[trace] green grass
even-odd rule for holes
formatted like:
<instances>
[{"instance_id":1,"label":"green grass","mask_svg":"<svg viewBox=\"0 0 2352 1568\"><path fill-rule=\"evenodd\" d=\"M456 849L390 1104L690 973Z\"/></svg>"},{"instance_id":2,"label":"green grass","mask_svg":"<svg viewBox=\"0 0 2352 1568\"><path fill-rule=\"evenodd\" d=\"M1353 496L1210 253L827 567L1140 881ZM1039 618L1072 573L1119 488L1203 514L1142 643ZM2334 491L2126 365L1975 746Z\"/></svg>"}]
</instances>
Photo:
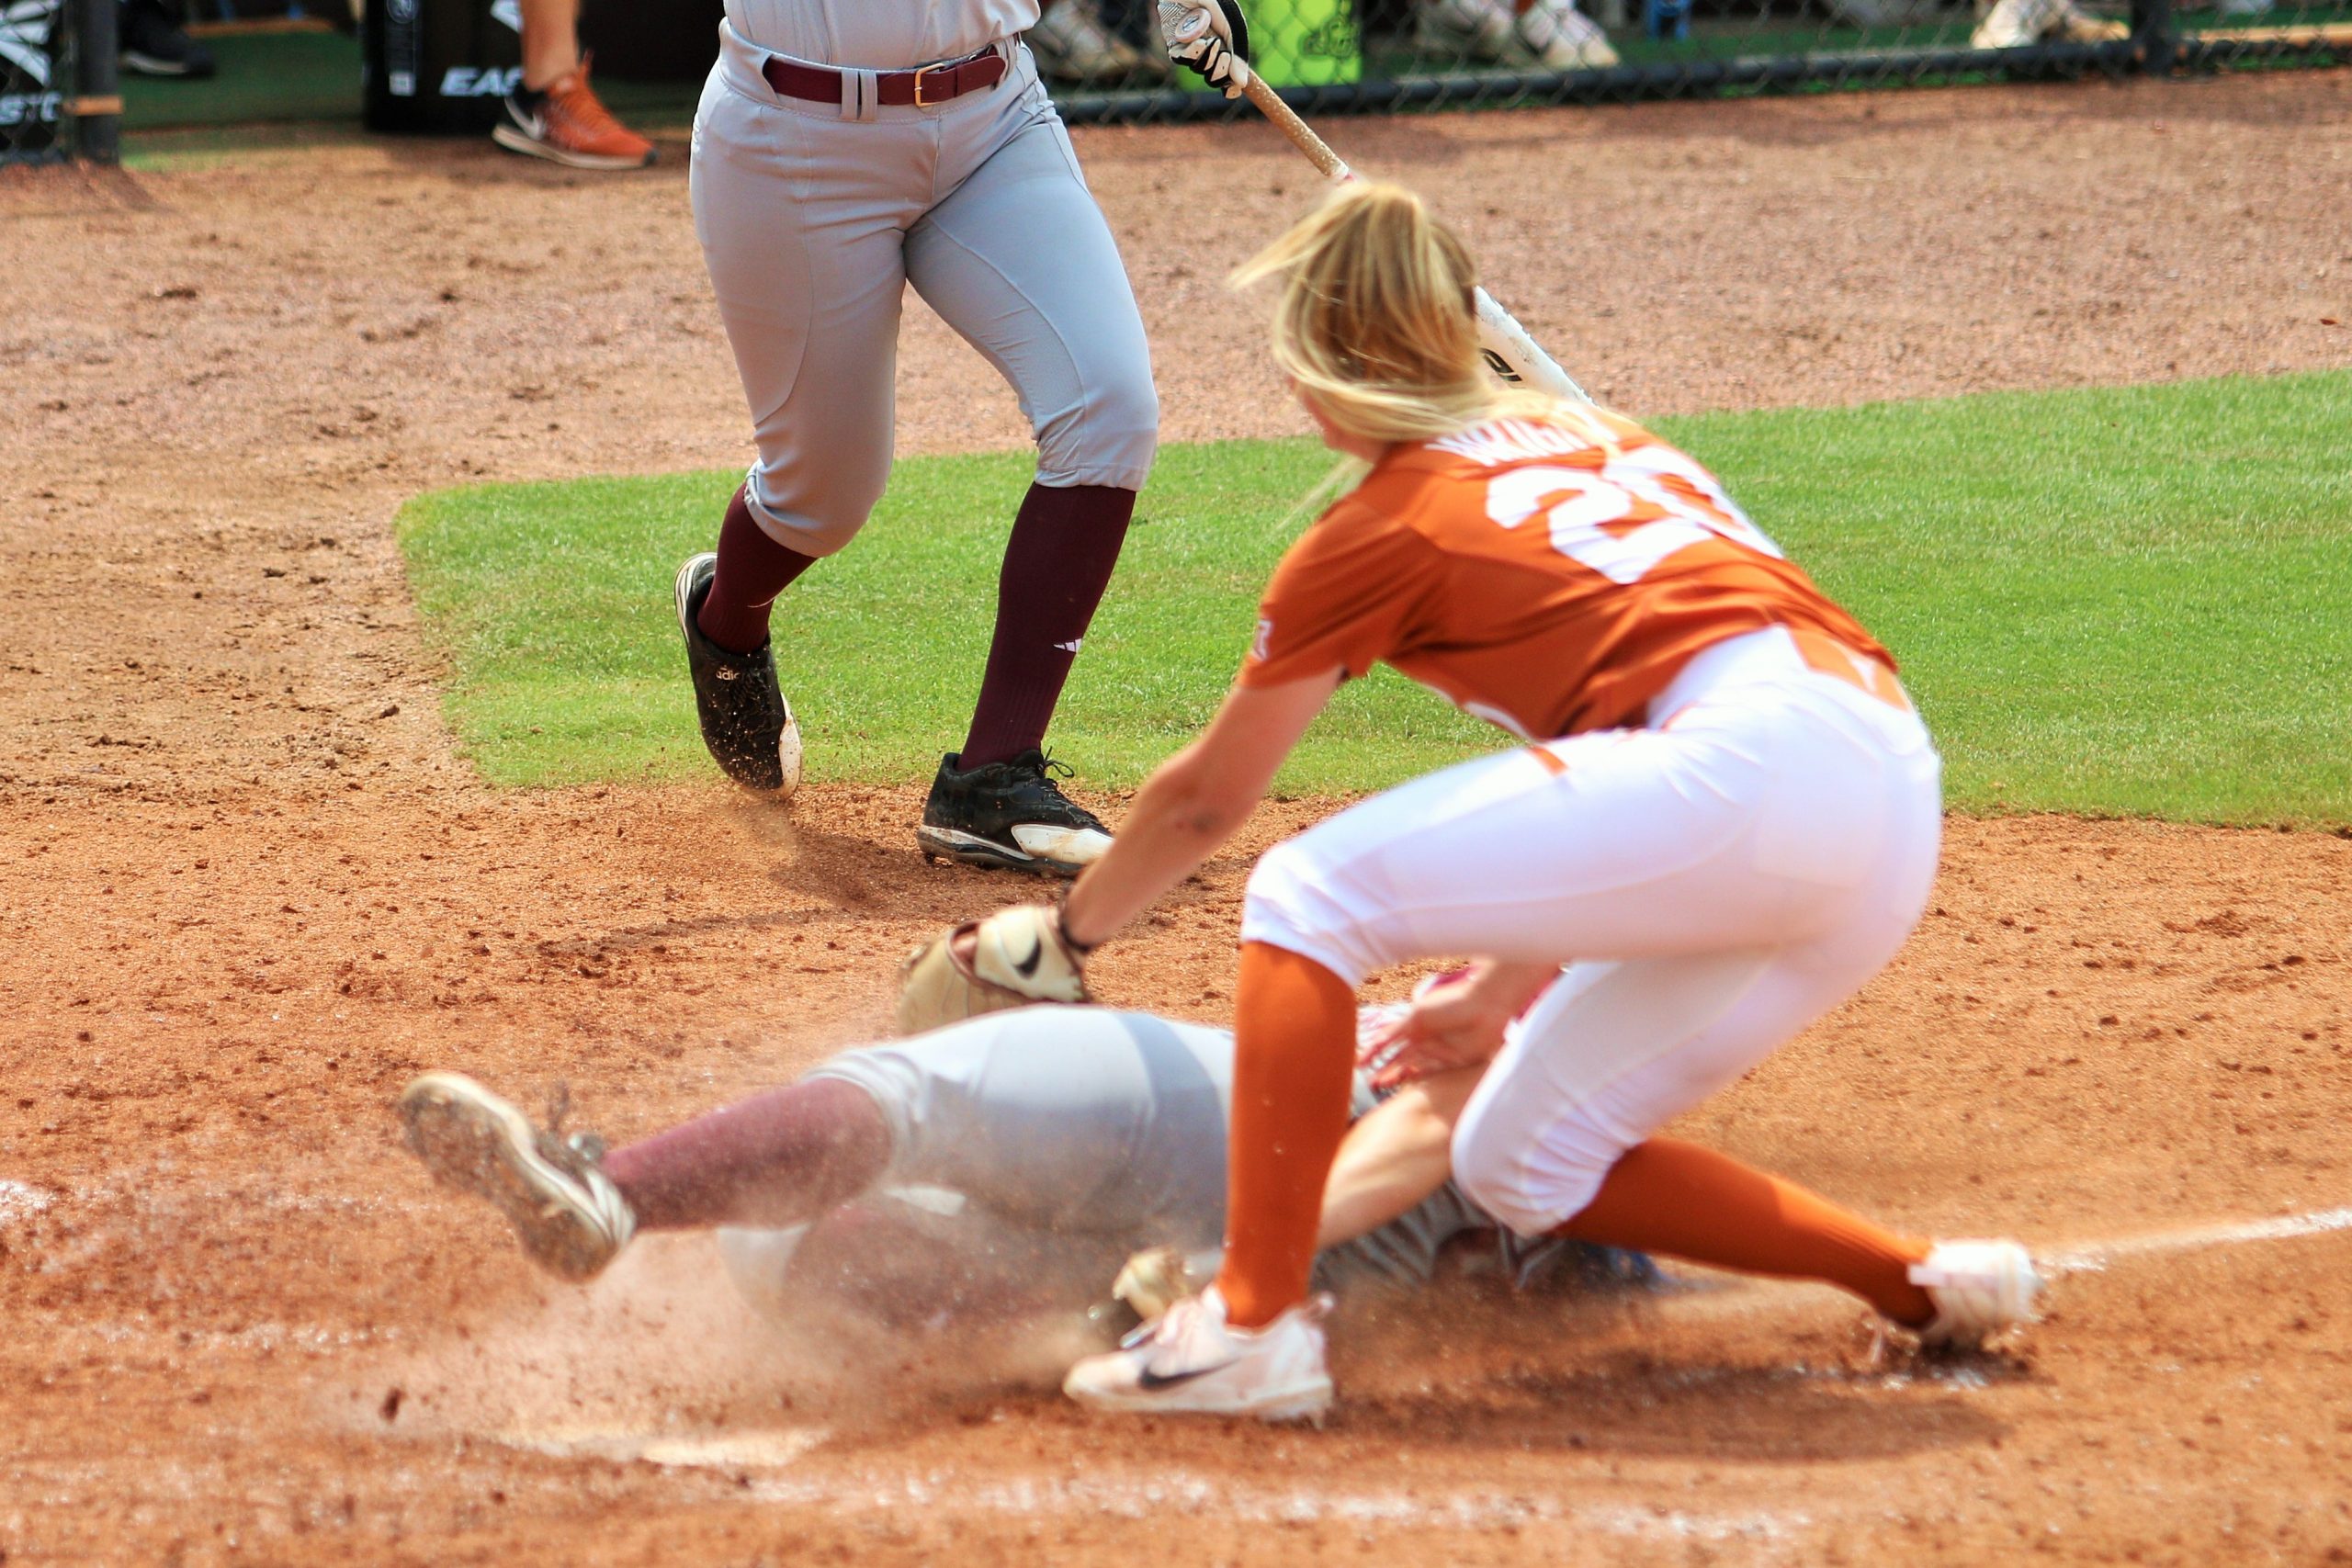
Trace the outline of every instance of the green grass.
<instances>
[{"instance_id":1,"label":"green grass","mask_svg":"<svg viewBox=\"0 0 2352 1568\"><path fill-rule=\"evenodd\" d=\"M2352 468L2342 456L2352 416L2352 373L1676 419L1660 428L1718 471L1764 527L1895 649L1950 761L1950 797L1966 810L2051 809L2229 822L2352 823ZM403 512L399 533L426 624L451 662L447 715L466 753L492 783L523 785L706 775L668 601L674 563L707 543L734 475L710 473L475 488L421 496ZM779 616L781 665L808 731L812 777L875 781L917 780L961 737L983 655L1003 531L1030 471L1025 454L902 461L882 508L854 547L792 588ZM1215 707L1251 629L1254 596L1289 536L1283 518L1328 466L1319 449L1295 443L1226 443L1166 451L1055 728L1054 743L1095 784L1132 783L1194 730ZM1385 671L1344 691L1283 775L1286 791L1374 789L1497 744L1496 734Z\"/></svg>"}]
</instances>

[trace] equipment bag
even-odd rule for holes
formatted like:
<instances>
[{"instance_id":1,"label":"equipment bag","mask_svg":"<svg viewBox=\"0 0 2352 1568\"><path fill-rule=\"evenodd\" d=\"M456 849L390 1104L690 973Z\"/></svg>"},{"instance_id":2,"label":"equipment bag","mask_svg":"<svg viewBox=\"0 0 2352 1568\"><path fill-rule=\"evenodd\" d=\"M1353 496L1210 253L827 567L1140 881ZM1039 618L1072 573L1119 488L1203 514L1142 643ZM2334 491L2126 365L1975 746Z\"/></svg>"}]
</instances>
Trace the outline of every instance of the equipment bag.
<instances>
[{"instance_id":1,"label":"equipment bag","mask_svg":"<svg viewBox=\"0 0 2352 1568\"><path fill-rule=\"evenodd\" d=\"M363 25L363 119L368 129L381 132L482 134L498 122L502 98L518 84L521 73L519 0L368 0Z\"/></svg>"}]
</instances>

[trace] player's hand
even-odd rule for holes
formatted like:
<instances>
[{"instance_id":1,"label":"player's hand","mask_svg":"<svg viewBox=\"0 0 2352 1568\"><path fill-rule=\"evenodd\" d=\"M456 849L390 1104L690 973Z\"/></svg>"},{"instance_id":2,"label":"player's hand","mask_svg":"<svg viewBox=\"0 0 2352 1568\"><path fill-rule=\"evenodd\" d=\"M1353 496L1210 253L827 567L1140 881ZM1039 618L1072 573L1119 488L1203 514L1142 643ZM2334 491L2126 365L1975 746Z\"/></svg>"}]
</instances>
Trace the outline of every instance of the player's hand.
<instances>
[{"instance_id":1,"label":"player's hand","mask_svg":"<svg viewBox=\"0 0 2352 1568\"><path fill-rule=\"evenodd\" d=\"M1041 905L1002 910L982 921L964 923L932 939L915 951L901 967L895 1019L901 1034L921 1033L990 1011L1024 1007L1040 1002L1082 1003L1090 999L1083 978L1084 951L1062 934L1057 910Z\"/></svg>"},{"instance_id":2,"label":"player's hand","mask_svg":"<svg viewBox=\"0 0 2352 1568\"><path fill-rule=\"evenodd\" d=\"M1159 24L1170 60L1199 73L1210 86L1219 88L1228 99L1239 96L1250 81L1248 32L1245 19L1236 0L1159 0Z\"/></svg>"},{"instance_id":3,"label":"player's hand","mask_svg":"<svg viewBox=\"0 0 2352 1568\"><path fill-rule=\"evenodd\" d=\"M1382 1033L1376 1032L1360 1046L1360 1056L1371 1069L1374 1088L1384 1090L1441 1072L1486 1063L1503 1046L1506 1029L1557 971L1548 966L1508 965L1483 960L1465 968L1431 976L1417 987L1409 1008Z\"/></svg>"},{"instance_id":4,"label":"player's hand","mask_svg":"<svg viewBox=\"0 0 2352 1568\"><path fill-rule=\"evenodd\" d=\"M1035 1001L1079 1003L1089 999L1083 974L1086 953L1064 934L1057 908L1034 904L1004 909L979 921L973 930L969 961L973 974L982 981Z\"/></svg>"}]
</instances>

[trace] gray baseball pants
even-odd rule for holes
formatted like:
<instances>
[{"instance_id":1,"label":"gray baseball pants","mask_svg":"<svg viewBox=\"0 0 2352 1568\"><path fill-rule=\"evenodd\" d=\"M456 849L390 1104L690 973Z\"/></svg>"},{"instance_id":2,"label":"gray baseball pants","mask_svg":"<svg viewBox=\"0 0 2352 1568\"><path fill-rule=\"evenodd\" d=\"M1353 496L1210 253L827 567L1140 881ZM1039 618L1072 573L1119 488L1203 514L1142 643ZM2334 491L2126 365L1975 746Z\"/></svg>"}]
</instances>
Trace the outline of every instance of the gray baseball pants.
<instances>
[{"instance_id":1,"label":"gray baseball pants","mask_svg":"<svg viewBox=\"0 0 2352 1568\"><path fill-rule=\"evenodd\" d=\"M844 1052L806 1076L851 1082L872 1098L890 1133L891 1156L878 1189L955 1193L980 1222L973 1252L993 1255L1020 1282L1035 1286L1042 1258L1085 1300L1100 1294L1129 1252L1163 1244L1197 1255L1222 1243L1234 1039L1227 1031L1100 1008L1053 1006L994 1012L906 1040ZM1412 1212L1359 1240L1318 1258L1317 1281L1340 1289L1368 1280L1415 1285L1433 1278L1441 1248L1456 1234L1490 1226L1450 1182ZM759 1300L781 1299L797 1233L722 1231L722 1246L740 1281ZM956 1250L953 1225L937 1232L943 1258ZM1374 1097L1359 1078L1355 1110L1370 1110ZM958 1255L958 1268L985 1271L986 1258Z\"/></svg>"},{"instance_id":2,"label":"gray baseball pants","mask_svg":"<svg viewBox=\"0 0 2352 1568\"><path fill-rule=\"evenodd\" d=\"M690 186L698 235L756 429L758 454L746 491L752 514L774 540L799 553L822 557L845 546L880 497L892 460L896 344L906 283L998 368L1013 388L1037 439L1039 484L1141 489L1156 449L1158 410L1143 325L1114 243L1024 44L1008 40L1012 67L998 85L929 107L883 107L846 90L842 105L811 103L778 95L760 72L766 54L721 24L721 54L706 85L695 124Z\"/></svg>"}]
</instances>

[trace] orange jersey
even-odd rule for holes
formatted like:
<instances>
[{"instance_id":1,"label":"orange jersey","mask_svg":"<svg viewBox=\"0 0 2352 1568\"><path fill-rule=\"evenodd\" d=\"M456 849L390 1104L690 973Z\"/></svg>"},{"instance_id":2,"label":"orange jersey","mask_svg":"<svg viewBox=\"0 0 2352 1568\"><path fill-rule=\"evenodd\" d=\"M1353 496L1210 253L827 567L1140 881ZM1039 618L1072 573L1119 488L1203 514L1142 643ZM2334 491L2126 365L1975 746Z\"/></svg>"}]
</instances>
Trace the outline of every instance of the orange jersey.
<instances>
[{"instance_id":1,"label":"orange jersey","mask_svg":"<svg viewBox=\"0 0 2352 1568\"><path fill-rule=\"evenodd\" d=\"M1246 686L1272 686L1342 669L1352 679L1384 660L1470 712L1530 739L1641 723L1646 705L1702 649L1749 631L1777 626L1819 633L1892 669L1892 657L1764 536L1699 464L1624 418L1586 407L1541 419L1503 419L1442 440L1396 447L1285 552L1261 603L1255 643L1238 678Z\"/></svg>"}]
</instances>

